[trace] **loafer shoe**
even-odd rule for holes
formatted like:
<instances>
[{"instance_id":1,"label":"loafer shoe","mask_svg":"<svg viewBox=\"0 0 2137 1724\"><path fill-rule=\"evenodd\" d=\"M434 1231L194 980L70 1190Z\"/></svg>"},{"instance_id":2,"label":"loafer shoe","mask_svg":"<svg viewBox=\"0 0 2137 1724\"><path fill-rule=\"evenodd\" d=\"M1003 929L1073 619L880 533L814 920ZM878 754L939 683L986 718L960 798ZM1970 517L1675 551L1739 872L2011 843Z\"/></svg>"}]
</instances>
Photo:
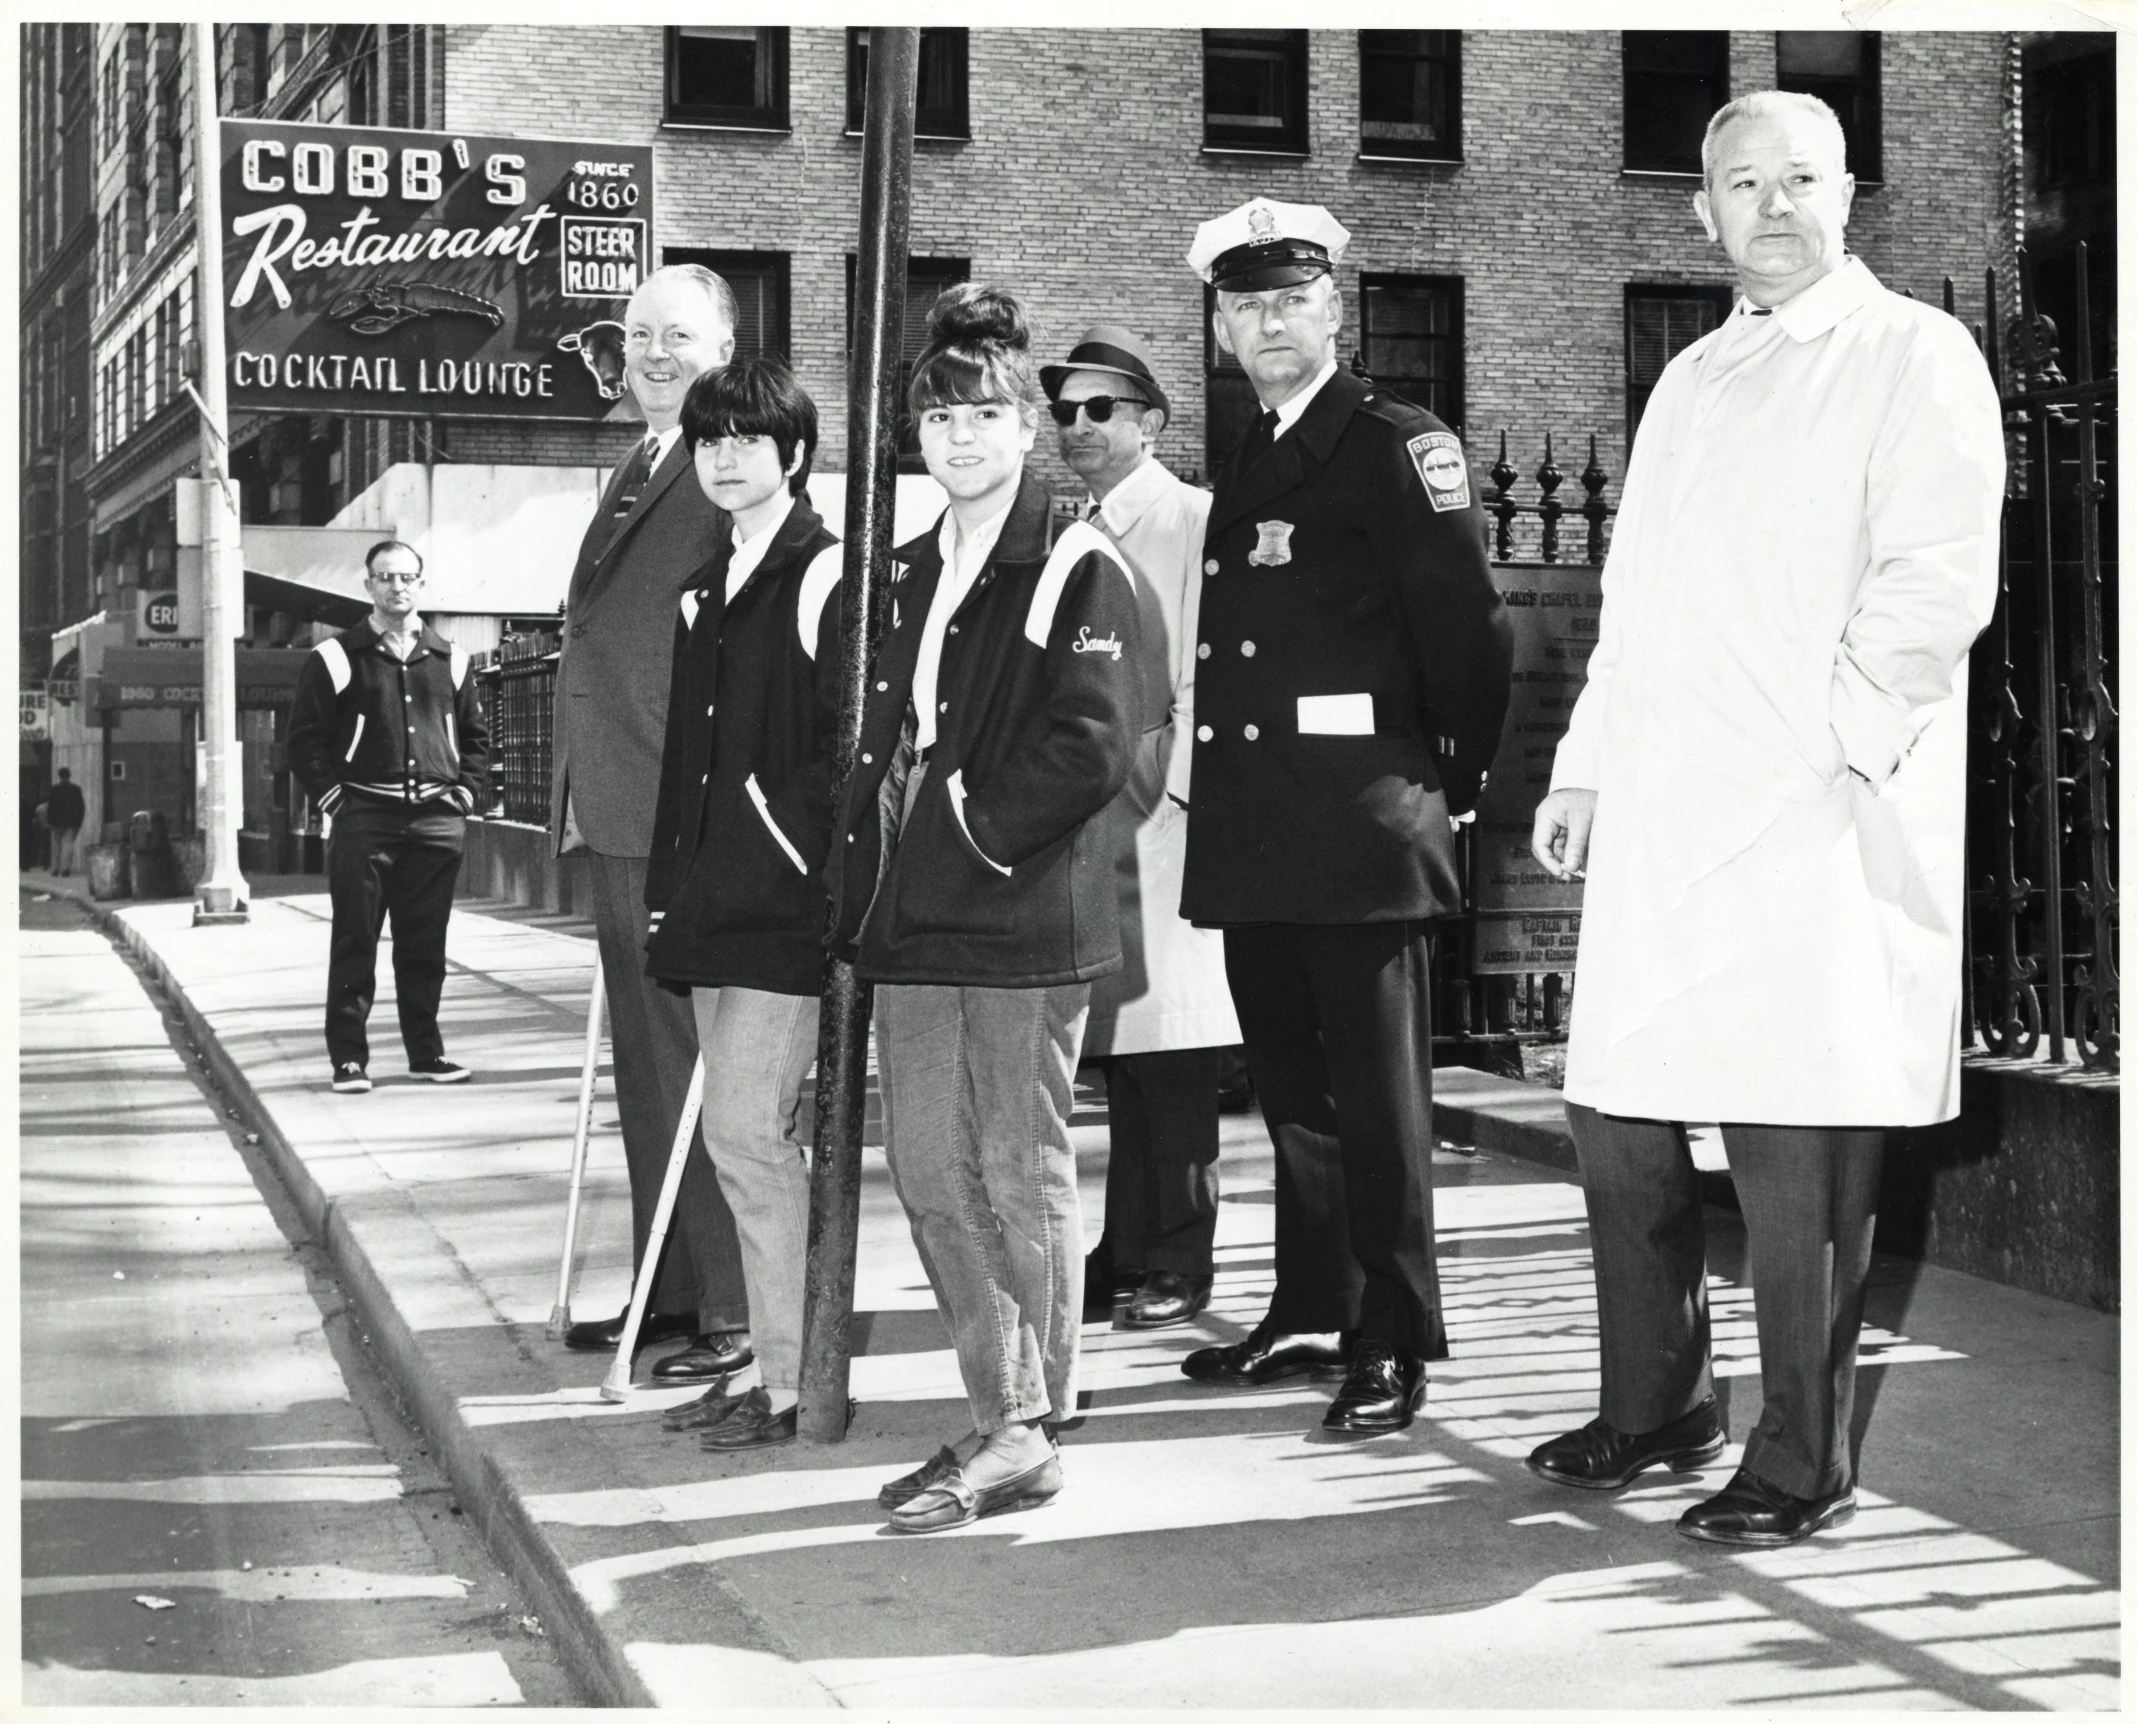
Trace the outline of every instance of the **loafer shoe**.
<instances>
[{"instance_id":1,"label":"loafer shoe","mask_svg":"<svg viewBox=\"0 0 2137 1724\"><path fill-rule=\"evenodd\" d=\"M1847 1524L1857 1512L1853 1485L1818 1498L1798 1498L1741 1467L1720 1493L1686 1510L1677 1523L1677 1531L1691 1539L1734 1546L1773 1547L1796 1544L1825 1528Z\"/></svg>"},{"instance_id":2,"label":"loafer shoe","mask_svg":"<svg viewBox=\"0 0 2137 1724\"><path fill-rule=\"evenodd\" d=\"M574 1322L565 1330L564 1343L568 1350L614 1352L620 1343L628 1314L626 1310L609 1320ZM697 1331L697 1319L693 1313L661 1314L649 1312L642 1321L638 1337L639 1347L664 1341L692 1337Z\"/></svg>"},{"instance_id":3,"label":"loafer shoe","mask_svg":"<svg viewBox=\"0 0 2137 1724\"><path fill-rule=\"evenodd\" d=\"M1274 1332L1265 1326L1257 1328L1245 1341L1231 1345L1205 1348L1189 1353L1181 1363L1182 1372L1195 1381L1226 1387L1253 1387L1302 1375L1325 1377L1346 1374L1351 1360L1351 1348L1341 1333L1293 1335Z\"/></svg>"},{"instance_id":4,"label":"loafer shoe","mask_svg":"<svg viewBox=\"0 0 2137 1724\"><path fill-rule=\"evenodd\" d=\"M452 1084L467 1081L472 1075L468 1069L441 1056L410 1064L409 1072L412 1077L440 1084Z\"/></svg>"},{"instance_id":5,"label":"loafer shoe","mask_svg":"<svg viewBox=\"0 0 2137 1724\"><path fill-rule=\"evenodd\" d=\"M926 1533L964 1525L990 1515L1040 1507L1059 1493L1062 1483L1058 1454L1051 1453L1026 1471L990 1486L973 1488L960 1469L954 1466L938 1481L891 1512L889 1524L893 1530L906 1533Z\"/></svg>"},{"instance_id":6,"label":"loafer shoe","mask_svg":"<svg viewBox=\"0 0 2137 1724\"><path fill-rule=\"evenodd\" d=\"M1323 1428L1334 1431L1376 1434L1407 1429L1426 1396L1426 1374L1423 1359L1377 1339L1358 1342L1355 1360L1344 1383L1322 1420Z\"/></svg>"},{"instance_id":7,"label":"loafer shoe","mask_svg":"<svg viewBox=\"0 0 2137 1724\"><path fill-rule=\"evenodd\" d=\"M717 1334L697 1334L685 1349L662 1358L652 1367L651 1378L654 1384L664 1386L710 1384L750 1364L755 1358L754 1347L747 1332L726 1332Z\"/></svg>"},{"instance_id":8,"label":"loafer shoe","mask_svg":"<svg viewBox=\"0 0 2137 1724\"><path fill-rule=\"evenodd\" d=\"M887 1509L893 1509L905 1504L959 1470L959 1464L953 1450L946 1445L919 1468L885 1484L878 1492L878 1504Z\"/></svg>"},{"instance_id":9,"label":"loafer shoe","mask_svg":"<svg viewBox=\"0 0 2137 1724\"><path fill-rule=\"evenodd\" d=\"M334 1091L340 1093L368 1093L373 1086L364 1067L355 1061L345 1061L333 1067L331 1086Z\"/></svg>"},{"instance_id":10,"label":"loafer shoe","mask_svg":"<svg viewBox=\"0 0 2137 1724\"><path fill-rule=\"evenodd\" d=\"M1688 1413L1657 1430L1637 1435L1621 1432L1600 1417L1533 1450L1526 1463L1531 1472L1551 1482L1585 1489L1610 1490L1622 1488L1643 1472L1660 1466L1678 1472L1695 1470L1718 1459L1726 1442L1715 1399L1709 1397Z\"/></svg>"},{"instance_id":11,"label":"loafer shoe","mask_svg":"<svg viewBox=\"0 0 2137 1724\"><path fill-rule=\"evenodd\" d=\"M724 1379L696 1399L669 1409L661 1417L662 1430L672 1433L709 1430L731 1417L745 1402L747 1394L733 1395L725 1393Z\"/></svg>"},{"instance_id":12,"label":"loafer shoe","mask_svg":"<svg viewBox=\"0 0 2137 1724\"><path fill-rule=\"evenodd\" d=\"M1212 1275L1185 1275L1161 1270L1151 1272L1136 1291L1121 1319L1124 1327L1132 1329L1152 1329L1188 1322L1208 1305L1213 1285Z\"/></svg>"},{"instance_id":13,"label":"loafer shoe","mask_svg":"<svg viewBox=\"0 0 2137 1724\"><path fill-rule=\"evenodd\" d=\"M798 1404L777 1413L772 1412L767 1392L760 1386L750 1389L730 1417L701 1434L700 1447L708 1451L732 1451L775 1445L793 1440L797 1435Z\"/></svg>"}]
</instances>

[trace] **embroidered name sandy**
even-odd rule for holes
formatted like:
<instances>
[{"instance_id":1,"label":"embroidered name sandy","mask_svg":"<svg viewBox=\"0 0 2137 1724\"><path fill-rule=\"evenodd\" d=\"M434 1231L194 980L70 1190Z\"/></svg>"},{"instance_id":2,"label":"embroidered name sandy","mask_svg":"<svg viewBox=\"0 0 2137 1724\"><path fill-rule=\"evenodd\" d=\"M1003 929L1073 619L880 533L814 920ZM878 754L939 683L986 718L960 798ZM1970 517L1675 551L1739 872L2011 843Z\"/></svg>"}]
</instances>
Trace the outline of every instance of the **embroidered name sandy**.
<instances>
[{"instance_id":1,"label":"embroidered name sandy","mask_svg":"<svg viewBox=\"0 0 2137 1724\"><path fill-rule=\"evenodd\" d=\"M1072 645L1072 650L1078 653L1108 652L1117 663L1120 659L1122 652L1121 644L1117 636L1092 637L1088 625L1079 627L1078 639Z\"/></svg>"}]
</instances>

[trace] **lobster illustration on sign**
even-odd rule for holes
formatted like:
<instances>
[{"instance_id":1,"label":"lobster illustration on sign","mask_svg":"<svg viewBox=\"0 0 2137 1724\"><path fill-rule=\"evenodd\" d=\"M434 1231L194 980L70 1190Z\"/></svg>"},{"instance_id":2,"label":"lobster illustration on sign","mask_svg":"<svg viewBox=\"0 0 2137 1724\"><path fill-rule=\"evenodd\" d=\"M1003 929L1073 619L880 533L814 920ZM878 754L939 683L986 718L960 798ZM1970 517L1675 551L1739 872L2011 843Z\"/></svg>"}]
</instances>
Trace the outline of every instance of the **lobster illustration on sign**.
<instances>
[{"instance_id":1,"label":"lobster illustration on sign","mask_svg":"<svg viewBox=\"0 0 2137 1724\"><path fill-rule=\"evenodd\" d=\"M600 396L606 400L619 400L624 392L625 364L625 331L622 324L612 320L601 320L566 334L557 343L558 350L577 353L595 381Z\"/></svg>"},{"instance_id":2,"label":"lobster illustration on sign","mask_svg":"<svg viewBox=\"0 0 2137 1724\"><path fill-rule=\"evenodd\" d=\"M347 324L354 333L369 337L384 335L408 321L442 315L464 315L483 319L498 328L506 322L503 309L484 297L460 289L416 281L376 281L343 293L328 307L327 318Z\"/></svg>"}]
</instances>

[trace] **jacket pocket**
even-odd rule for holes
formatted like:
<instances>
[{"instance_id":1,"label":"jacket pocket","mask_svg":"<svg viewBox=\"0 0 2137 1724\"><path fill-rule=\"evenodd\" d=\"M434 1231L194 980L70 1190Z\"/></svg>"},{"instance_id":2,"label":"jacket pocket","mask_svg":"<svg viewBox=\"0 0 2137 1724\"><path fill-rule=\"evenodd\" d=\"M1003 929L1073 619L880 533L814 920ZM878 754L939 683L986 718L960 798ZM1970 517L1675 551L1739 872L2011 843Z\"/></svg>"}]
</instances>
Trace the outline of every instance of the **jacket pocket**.
<instances>
[{"instance_id":1,"label":"jacket pocket","mask_svg":"<svg viewBox=\"0 0 2137 1724\"><path fill-rule=\"evenodd\" d=\"M358 713L350 743L344 757L345 763L353 762L364 733L367 715Z\"/></svg>"},{"instance_id":2,"label":"jacket pocket","mask_svg":"<svg viewBox=\"0 0 2137 1724\"><path fill-rule=\"evenodd\" d=\"M779 827L770 810L767 799L753 773L746 778L744 788L765 828L797 871L805 877L810 873L803 857Z\"/></svg>"}]
</instances>

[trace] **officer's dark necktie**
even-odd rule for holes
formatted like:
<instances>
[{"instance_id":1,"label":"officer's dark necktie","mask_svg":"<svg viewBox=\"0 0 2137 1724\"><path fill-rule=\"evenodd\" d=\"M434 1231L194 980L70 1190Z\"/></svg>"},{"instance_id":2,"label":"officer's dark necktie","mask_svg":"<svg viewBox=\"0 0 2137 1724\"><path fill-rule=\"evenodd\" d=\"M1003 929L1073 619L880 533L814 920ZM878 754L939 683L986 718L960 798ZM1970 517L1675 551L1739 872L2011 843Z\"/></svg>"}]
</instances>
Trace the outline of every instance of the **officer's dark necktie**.
<instances>
[{"instance_id":1,"label":"officer's dark necktie","mask_svg":"<svg viewBox=\"0 0 2137 1724\"><path fill-rule=\"evenodd\" d=\"M1274 409L1263 410L1241 445L1237 463L1239 471L1244 472L1272 448L1280 418Z\"/></svg>"},{"instance_id":2,"label":"officer's dark necktie","mask_svg":"<svg viewBox=\"0 0 2137 1724\"><path fill-rule=\"evenodd\" d=\"M619 521L635 506L653 472L653 455L657 445L657 437L644 439L627 463L617 491L612 516Z\"/></svg>"}]
</instances>

